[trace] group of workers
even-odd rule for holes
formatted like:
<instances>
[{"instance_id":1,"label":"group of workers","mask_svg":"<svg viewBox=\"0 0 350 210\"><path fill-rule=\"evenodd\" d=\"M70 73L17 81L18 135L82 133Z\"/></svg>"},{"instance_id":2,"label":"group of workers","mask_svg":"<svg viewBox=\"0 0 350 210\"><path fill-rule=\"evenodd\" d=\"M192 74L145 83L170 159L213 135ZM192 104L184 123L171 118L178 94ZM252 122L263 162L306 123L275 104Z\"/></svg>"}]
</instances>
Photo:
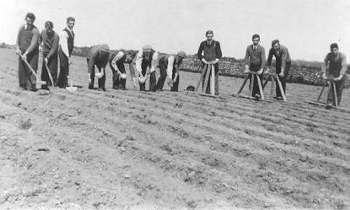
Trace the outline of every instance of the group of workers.
<instances>
[{"instance_id":1,"label":"group of workers","mask_svg":"<svg viewBox=\"0 0 350 210\"><path fill-rule=\"evenodd\" d=\"M126 77L125 65L129 65L130 74L135 87L138 81L141 92L146 90L145 84L149 79L149 90L152 91L162 90L166 81L171 88L171 91L178 91L180 76L180 66L186 55L185 51L180 51L175 55L165 55L156 51L149 45L145 45L138 52L131 50L125 50L111 51L107 44L103 44L93 46L88 53L87 58L89 89L94 89L95 78L98 78L98 90L105 91L106 74L105 69L108 62L113 74L113 89L120 89L125 90L126 84ZM67 27L58 35L53 29L53 24L50 20L45 23L45 29L40 33L38 29L34 24L35 16L33 13L28 13L25 17L25 24L20 26L18 33L16 42L19 59L18 73L19 77L19 86L24 90L36 91L36 79L30 69L32 69L36 72L38 68L39 52L39 45L42 49L43 60L41 80L46 82L40 87L47 90L49 86L56 86L63 88L68 87L69 66L71 63L70 59L74 48L74 31L75 19L72 17L67 18ZM262 82L264 71L269 73L272 62L274 56L276 60L276 73L282 85L285 94L286 88L286 80L291 64L291 58L287 47L280 44L279 40L273 40L268 55L267 63L264 47L260 45L260 37L257 33L252 36L253 44L249 45L246 50L245 61L245 68L244 72L248 74L252 83L253 73L257 75ZM338 104L340 103L342 92L346 79L346 72L347 68L345 55L339 51L338 44L334 43L329 47L331 52L327 54L321 69L323 79L331 79L335 82ZM219 84L218 79L219 67L218 63L222 56L220 44L218 41L213 39L214 33L210 30L206 32L206 40L200 43L197 55L201 62L201 67L208 65L214 65L214 84L209 83L206 93L210 93L209 86L213 85L215 90L215 95L219 95ZM261 97L257 80L253 80L252 89L252 96L258 99ZM281 89L276 85L276 100L282 100ZM327 103L334 104L334 95L329 93ZM160 75L157 81L156 76L156 69L159 69ZM58 61L60 65L60 70L58 75ZM50 76L52 77L53 85L51 81ZM325 72L328 68L328 74ZM209 70L206 74L210 74Z\"/></svg>"}]
</instances>

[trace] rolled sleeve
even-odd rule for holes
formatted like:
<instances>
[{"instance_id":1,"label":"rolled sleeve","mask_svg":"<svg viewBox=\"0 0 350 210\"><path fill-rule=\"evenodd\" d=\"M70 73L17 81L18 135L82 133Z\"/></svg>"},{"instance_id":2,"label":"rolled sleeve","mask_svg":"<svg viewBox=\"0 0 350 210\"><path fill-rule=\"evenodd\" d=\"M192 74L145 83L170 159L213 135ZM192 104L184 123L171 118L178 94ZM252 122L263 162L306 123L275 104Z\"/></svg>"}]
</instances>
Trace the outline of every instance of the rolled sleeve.
<instances>
[{"instance_id":1,"label":"rolled sleeve","mask_svg":"<svg viewBox=\"0 0 350 210\"><path fill-rule=\"evenodd\" d=\"M167 75L170 79L172 76L172 72L174 64L174 60L175 60L174 56L169 56L168 61L167 71Z\"/></svg>"},{"instance_id":2,"label":"rolled sleeve","mask_svg":"<svg viewBox=\"0 0 350 210\"><path fill-rule=\"evenodd\" d=\"M156 69L158 65L158 61L159 63L158 58L158 52L154 52L152 58L152 62L150 72L154 72Z\"/></svg>"},{"instance_id":3,"label":"rolled sleeve","mask_svg":"<svg viewBox=\"0 0 350 210\"><path fill-rule=\"evenodd\" d=\"M139 51L136 58L136 69L140 74L141 76L142 72L142 65L143 57L143 53L142 49L140 50Z\"/></svg>"},{"instance_id":4,"label":"rolled sleeve","mask_svg":"<svg viewBox=\"0 0 350 210\"><path fill-rule=\"evenodd\" d=\"M119 72L120 71L117 65L116 64L119 60L123 58L124 54L122 51L119 51L115 57L113 58L112 62L112 66Z\"/></svg>"}]
</instances>

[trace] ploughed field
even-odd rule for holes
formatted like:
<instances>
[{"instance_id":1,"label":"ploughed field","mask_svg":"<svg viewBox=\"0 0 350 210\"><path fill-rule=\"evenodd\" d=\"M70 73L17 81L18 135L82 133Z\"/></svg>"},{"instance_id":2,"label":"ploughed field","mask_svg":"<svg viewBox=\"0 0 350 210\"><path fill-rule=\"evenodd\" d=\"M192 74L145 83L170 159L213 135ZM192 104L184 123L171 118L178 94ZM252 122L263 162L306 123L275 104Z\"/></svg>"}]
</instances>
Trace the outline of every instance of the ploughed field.
<instances>
[{"instance_id":1,"label":"ploughed field","mask_svg":"<svg viewBox=\"0 0 350 210\"><path fill-rule=\"evenodd\" d=\"M154 93L134 91L129 76L127 83L127 91L111 90L111 69L107 68L107 92L101 92L87 89L87 74L86 59L75 56L70 71L75 83L85 87L71 93L64 89L52 88L50 93L20 91L18 87L17 58L13 50L0 49L0 209L13 208L48 209L218 209L251 208L286 209L290 208L329 209L350 209L349 187L350 175L350 112L324 108L308 104L304 100L315 100L321 88L297 84L288 84L287 91L288 102L270 101L256 101L232 97L238 90L243 80L230 77L220 77L220 98L214 98L197 95L183 91L189 85L195 86L201 74L181 72L179 93L172 93L166 83L164 91ZM345 89L342 106L350 109L350 91Z\"/></svg>"}]
</instances>

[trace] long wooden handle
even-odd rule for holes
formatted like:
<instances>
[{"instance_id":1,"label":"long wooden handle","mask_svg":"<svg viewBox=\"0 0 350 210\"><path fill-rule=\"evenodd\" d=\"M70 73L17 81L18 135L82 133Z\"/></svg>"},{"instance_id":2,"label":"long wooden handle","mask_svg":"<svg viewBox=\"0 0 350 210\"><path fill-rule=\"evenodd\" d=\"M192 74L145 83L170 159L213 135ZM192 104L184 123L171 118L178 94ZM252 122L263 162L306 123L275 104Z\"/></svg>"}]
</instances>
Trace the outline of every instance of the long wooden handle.
<instances>
[{"instance_id":1,"label":"long wooden handle","mask_svg":"<svg viewBox=\"0 0 350 210\"><path fill-rule=\"evenodd\" d=\"M325 83L324 86L323 86L321 91L318 97L317 102L319 102L326 87L327 83Z\"/></svg>"},{"instance_id":2,"label":"long wooden handle","mask_svg":"<svg viewBox=\"0 0 350 210\"><path fill-rule=\"evenodd\" d=\"M201 74L200 80L198 81L195 91L198 91L201 84L202 82L203 84L203 80L204 76L207 66L208 65L204 65L201 71L202 71Z\"/></svg>"},{"instance_id":3,"label":"long wooden handle","mask_svg":"<svg viewBox=\"0 0 350 210\"><path fill-rule=\"evenodd\" d=\"M20 56L20 57L27 66L29 68L36 78L38 81L38 77L36 73L32 67L30 65L26 59L24 59L22 55L17 53L16 54Z\"/></svg>"},{"instance_id":4,"label":"long wooden handle","mask_svg":"<svg viewBox=\"0 0 350 210\"><path fill-rule=\"evenodd\" d=\"M46 69L50 79L52 86L54 86L54 84L52 76L49 68L47 63L44 61Z\"/></svg>"},{"instance_id":5,"label":"long wooden handle","mask_svg":"<svg viewBox=\"0 0 350 210\"><path fill-rule=\"evenodd\" d=\"M255 75L257 80L260 94L261 99L264 100L265 100L265 99L262 86L260 78L258 74Z\"/></svg>"},{"instance_id":6,"label":"long wooden handle","mask_svg":"<svg viewBox=\"0 0 350 210\"><path fill-rule=\"evenodd\" d=\"M334 99L336 108L338 105L338 100L336 86L334 81L330 82L332 83L333 89Z\"/></svg>"},{"instance_id":7,"label":"long wooden handle","mask_svg":"<svg viewBox=\"0 0 350 210\"><path fill-rule=\"evenodd\" d=\"M253 93L255 78L255 74L251 74L251 82L249 88L250 86L250 96L254 96L251 94Z\"/></svg>"},{"instance_id":8,"label":"long wooden handle","mask_svg":"<svg viewBox=\"0 0 350 210\"><path fill-rule=\"evenodd\" d=\"M242 91L244 87L245 86L247 81L248 81L249 77L249 74L245 79L240 88L238 92L237 93L238 96Z\"/></svg>"},{"instance_id":9,"label":"long wooden handle","mask_svg":"<svg viewBox=\"0 0 350 210\"><path fill-rule=\"evenodd\" d=\"M202 88L202 92L206 92L208 88L209 82L210 76L209 78L210 74L210 68L209 64L207 64L206 73L204 82L204 86Z\"/></svg>"},{"instance_id":10,"label":"long wooden handle","mask_svg":"<svg viewBox=\"0 0 350 210\"><path fill-rule=\"evenodd\" d=\"M280 90L281 96L282 94L282 98L285 102L286 100L286 98L283 87L278 77L276 77L277 82Z\"/></svg>"},{"instance_id":11,"label":"long wooden handle","mask_svg":"<svg viewBox=\"0 0 350 210\"><path fill-rule=\"evenodd\" d=\"M209 67L211 70L211 80L210 89L211 95L215 95L215 72L214 65L212 64L210 64Z\"/></svg>"}]
</instances>

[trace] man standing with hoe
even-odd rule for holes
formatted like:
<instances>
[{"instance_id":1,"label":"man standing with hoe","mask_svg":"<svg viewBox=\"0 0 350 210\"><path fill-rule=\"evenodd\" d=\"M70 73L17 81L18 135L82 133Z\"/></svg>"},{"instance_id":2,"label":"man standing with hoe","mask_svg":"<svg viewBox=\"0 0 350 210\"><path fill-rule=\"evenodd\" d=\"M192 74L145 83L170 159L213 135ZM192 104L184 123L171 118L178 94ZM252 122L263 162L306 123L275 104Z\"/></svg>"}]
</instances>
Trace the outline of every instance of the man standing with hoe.
<instances>
[{"instance_id":1,"label":"man standing with hoe","mask_svg":"<svg viewBox=\"0 0 350 210\"><path fill-rule=\"evenodd\" d=\"M263 70L265 66L266 61L266 57L264 47L259 44L260 42L260 37L258 34L254 34L252 37L253 44L248 46L246 50L245 61L245 73L254 72L257 74L260 81L260 85L262 82L262 76ZM258 79L254 79L254 74L250 73L249 75L250 81L252 83L252 79L254 83L250 85L254 86L253 87L251 96L256 98L257 99L261 98L260 92L259 89L259 81L256 80Z\"/></svg>"},{"instance_id":2,"label":"man standing with hoe","mask_svg":"<svg viewBox=\"0 0 350 210\"><path fill-rule=\"evenodd\" d=\"M221 44L217 41L212 39L214 35L212 30L208 30L206 33L207 40L201 42L200 46L197 53L199 59L201 60L202 64L202 71L204 71L206 65L208 66L207 70L205 74L202 72L202 78L206 78L210 78L211 77L207 77L211 74L209 67L209 66L213 65L214 66L215 76L214 74L215 78L214 84L211 83L213 82L207 81L209 82L207 87L205 91L206 91L207 94L210 94L210 87L214 86L215 88L215 95L219 95L218 73L219 71L218 63L220 58L222 57L222 53L220 45ZM203 83L206 81L203 79Z\"/></svg>"},{"instance_id":3,"label":"man standing with hoe","mask_svg":"<svg viewBox=\"0 0 350 210\"><path fill-rule=\"evenodd\" d=\"M73 51L74 45L74 39L75 35L73 31L73 28L75 24L75 19L72 17L68 17L67 20L67 27L62 31L59 44L60 44L59 50L60 66L60 72L58 77L58 81L57 85L61 88L64 88L68 86L68 81L70 58Z\"/></svg>"},{"instance_id":4,"label":"man standing with hoe","mask_svg":"<svg viewBox=\"0 0 350 210\"><path fill-rule=\"evenodd\" d=\"M46 84L41 86L42 89L49 89L48 86L56 86L55 82L57 81L58 56L58 52L59 36L53 29L53 24L50 20L45 23L45 30L43 30L40 36L39 43L41 44L42 42L43 63L42 68L41 79L42 81L46 81Z\"/></svg>"},{"instance_id":5,"label":"man standing with hoe","mask_svg":"<svg viewBox=\"0 0 350 210\"><path fill-rule=\"evenodd\" d=\"M20 56L19 60L18 71L19 81L19 85L23 90L27 90L36 91L36 73L38 66L39 51L39 47L38 42L40 33L37 27L33 24L35 20L35 15L32 13L27 13L25 18L26 24L20 26L17 37L16 46L16 53Z\"/></svg>"},{"instance_id":6,"label":"man standing with hoe","mask_svg":"<svg viewBox=\"0 0 350 210\"><path fill-rule=\"evenodd\" d=\"M272 46L270 50L269 49L268 62L267 60L268 70L266 71L269 71L271 66L272 61L272 57L275 56L276 60L276 73L282 85L284 94L286 93L286 79L289 72L289 70L291 66L291 60L290 55L288 50L285 46L281 45L280 44L278 39L272 41ZM279 85L278 86L278 82L276 79L276 99L278 100L282 100L282 96Z\"/></svg>"},{"instance_id":7,"label":"man standing with hoe","mask_svg":"<svg viewBox=\"0 0 350 210\"><path fill-rule=\"evenodd\" d=\"M330 46L330 50L331 52L327 54L322 65L322 69L321 70L323 79L330 79L334 80L330 83L334 83L336 84L330 86L330 90L328 94L327 101L327 108L330 108L332 105L335 106L340 104L342 96L342 92L347 78L346 73L347 68L346 57L344 53L339 52L339 48L337 43L332 43ZM328 78L326 72L327 68L328 65ZM336 100L337 98L337 102L336 104Z\"/></svg>"},{"instance_id":8,"label":"man standing with hoe","mask_svg":"<svg viewBox=\"0 0 350 210\"><path fill-rule=\"evenodd\" d=\"M133 65L132 62L136 55L135 51L131 50L127 51L121 50L118 51L111 54L109 60L110 68L112 69L113 77L113 89L120 89L125 90L126 88L126 72L124 64L129 64L129 67L132 68L134 67L130 67Z\"/></svg>"}]
</instances>

